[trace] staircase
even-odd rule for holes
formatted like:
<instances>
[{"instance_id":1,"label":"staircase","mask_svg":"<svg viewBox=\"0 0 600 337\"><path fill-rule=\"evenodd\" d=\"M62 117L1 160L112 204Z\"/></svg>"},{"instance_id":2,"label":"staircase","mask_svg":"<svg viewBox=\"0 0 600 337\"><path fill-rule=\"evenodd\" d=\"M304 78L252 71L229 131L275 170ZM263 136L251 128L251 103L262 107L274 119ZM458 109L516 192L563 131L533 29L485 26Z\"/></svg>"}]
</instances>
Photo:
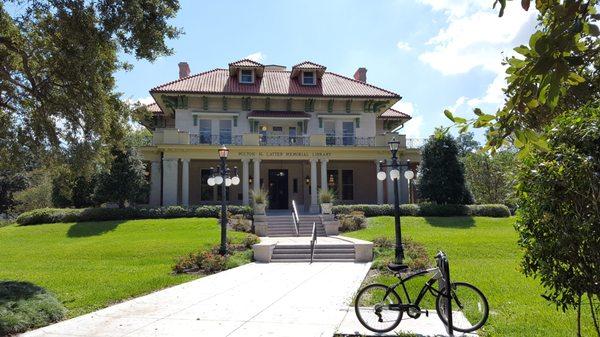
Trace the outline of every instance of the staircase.
<instances>
[{"instance_id":1,"label":"staircase","mask_svg":"<svg viewBox=\"0 0 600 337\"><path fill-rule=\"evenodd\" d=\"M353 244L320 244L316 244L313 262L355 262L355 249ZM310 245L305 245L295 244L297 245L277 244L274 249L271 258L271 262L310 262Z\"/></svg>"},{"instance_id":2,"label":"staircase","mask_svg":"<svg viewBox=\"0 0 600 337\"><path fill-rule=\"evenodd\" d=\"M268 237L296 237L296 231L291 215L273 215L267 216L268 230ZM299 215L300 221L298 226L299 236L310 237L311 235L313 221L316 223L317 231L317 236L327 236L320 216L318 215Z\"/></svg>"}]
</instances>

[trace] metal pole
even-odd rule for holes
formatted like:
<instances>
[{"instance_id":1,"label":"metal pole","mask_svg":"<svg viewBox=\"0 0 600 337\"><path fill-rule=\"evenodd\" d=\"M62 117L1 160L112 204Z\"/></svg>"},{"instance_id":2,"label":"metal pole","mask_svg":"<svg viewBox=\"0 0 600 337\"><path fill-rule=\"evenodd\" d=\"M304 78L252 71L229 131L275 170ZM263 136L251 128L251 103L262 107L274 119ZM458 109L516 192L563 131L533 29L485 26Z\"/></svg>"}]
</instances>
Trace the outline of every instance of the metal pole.
<instances>
[{"instance_id":1,"label":"metal pole","mask_svg":"<svg viewBox=\"0 0 600 337\"><path fill-rule=\"evenodd\" d=\"M399 179L393 179L394 187L394 204L395 226L395 232L396 240L395 251L395 255L396 263L402 264L404 255L402 244L401 226L400 217L399 195L399 191L398 187ZM396 152L392 152L392 169L400 169L397 161Z\"/></svg>"},{"instance_id":2,"label":"metal pole","mask_svg":"<svg viewBox=\"0 0 600 337\"><path fill-rule=\"evenodd\" d=\"M221 186L221 192L222 196L221 205L221 241L220 254L224 256L227 252L226 241L227 213L226 198L226 184L225 182L226 176L225 158L222 156L221 161L220 174L223 179Z\"/></svg>"}]
</instances>

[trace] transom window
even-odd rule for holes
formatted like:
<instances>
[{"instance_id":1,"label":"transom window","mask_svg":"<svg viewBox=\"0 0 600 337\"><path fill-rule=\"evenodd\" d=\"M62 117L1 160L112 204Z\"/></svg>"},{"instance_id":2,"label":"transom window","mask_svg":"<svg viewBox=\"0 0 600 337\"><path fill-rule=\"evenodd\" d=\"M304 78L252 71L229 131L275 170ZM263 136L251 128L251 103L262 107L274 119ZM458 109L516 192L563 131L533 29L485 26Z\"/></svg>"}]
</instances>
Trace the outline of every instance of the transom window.
<instances>
[{"instance_id":1,"label":"transom window","mask_svg":"<svg viewBox=\"0 0 600 337\"><path fill-rule=\"evenodd\" d=\"M316 83L316 79L315 72L309 71L304 71L303 73L302 80L302 84L305 85L315 85Z\"/></svg>"},{"instance_id":2,"label":"transom window","mask_svg":"<svg viewBox=\"0 0 600 337\"><path fill-rule=\"evenodd\" d=\"M254 82L254 74L253 70L249 69L243 69L241 70L240 71L240 83L245 83L250 84Z\"/></svg>"}]
</instances>

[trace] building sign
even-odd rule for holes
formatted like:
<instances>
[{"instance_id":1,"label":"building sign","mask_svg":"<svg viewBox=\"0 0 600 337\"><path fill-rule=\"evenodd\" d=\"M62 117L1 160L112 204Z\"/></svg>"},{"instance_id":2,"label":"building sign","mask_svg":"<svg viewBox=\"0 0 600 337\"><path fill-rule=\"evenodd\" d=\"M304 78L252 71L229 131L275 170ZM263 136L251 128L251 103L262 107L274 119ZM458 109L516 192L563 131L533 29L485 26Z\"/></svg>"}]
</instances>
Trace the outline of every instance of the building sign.
<instances>
[{"instance_id":1,"label":"building sign","mask_svg":"<svg viewBox=\"0 0 600 337\"><path fill-rule=\"evenodd\" d=\"M270 151L241 151L237 154L243 158L264 158L287 159L314 158L316 157L321 158L327 158L331 157L332 153L331 152L315 151Z\"/></svg>"}]
</instances>

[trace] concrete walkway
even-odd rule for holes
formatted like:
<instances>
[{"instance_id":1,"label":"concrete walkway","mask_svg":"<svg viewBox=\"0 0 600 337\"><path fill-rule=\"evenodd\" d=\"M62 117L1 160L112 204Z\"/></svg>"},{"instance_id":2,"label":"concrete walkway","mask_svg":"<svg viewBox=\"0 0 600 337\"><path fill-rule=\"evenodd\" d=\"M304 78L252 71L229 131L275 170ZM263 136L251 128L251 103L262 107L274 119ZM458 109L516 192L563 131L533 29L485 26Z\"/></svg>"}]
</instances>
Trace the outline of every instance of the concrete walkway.
<instances>
[{"instance_id":1,"label":"concrete walkway","mask_svg":"<svg viewBox=\"0 0 600 337\"><path fill-rule=\"evenodd\" d=\"M332 336L344 318L353 295L360 285L370 267L370 263L292 263L260 264L253 263L160 291L97 311L21 335L25 337L92 336L175 336L179 337L192 336L303 336Z\"/></svg>"}]
</instances>

